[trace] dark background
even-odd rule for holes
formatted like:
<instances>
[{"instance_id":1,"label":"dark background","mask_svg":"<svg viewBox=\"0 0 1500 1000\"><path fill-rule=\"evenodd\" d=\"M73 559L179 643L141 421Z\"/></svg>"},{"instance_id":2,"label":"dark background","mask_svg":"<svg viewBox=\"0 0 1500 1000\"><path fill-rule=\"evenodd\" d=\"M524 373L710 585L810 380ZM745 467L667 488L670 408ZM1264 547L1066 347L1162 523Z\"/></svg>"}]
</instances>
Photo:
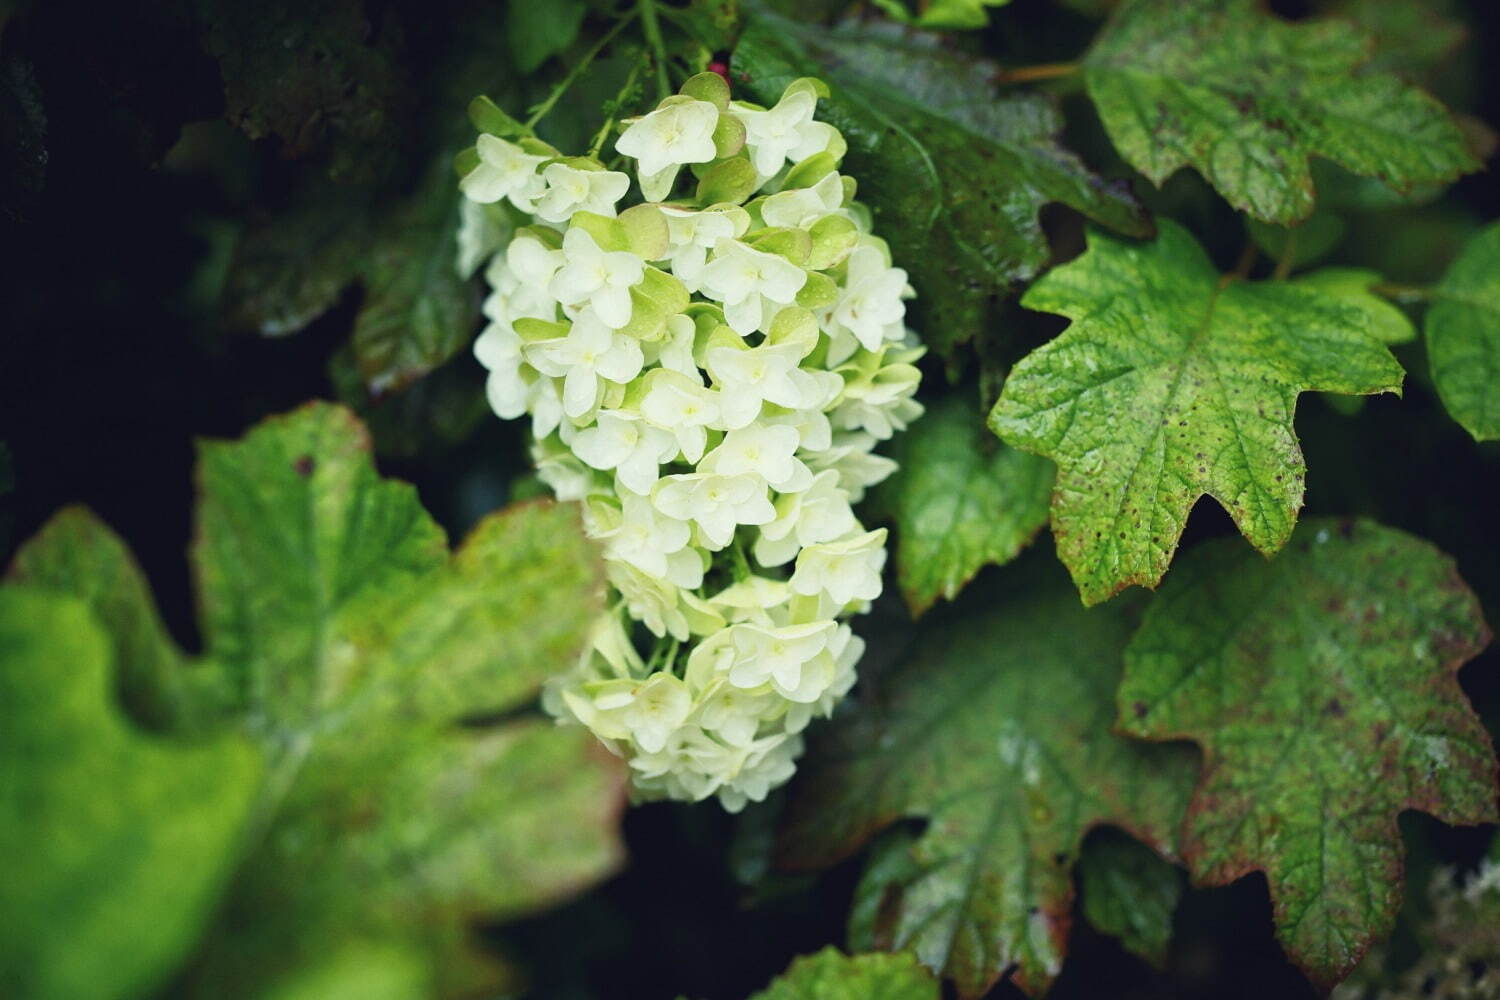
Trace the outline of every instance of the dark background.
<instances>
[{"instance_id":1,"label":"dark background","mask_svg":"<svg viewBox=\"0 0 1500 1000\"><path fill-rule=\"evenodd\" d=\"M363 18L365 40L386 54L369 79L343 74L335 97L381 102L381 122L318 121L304 142L273 134L253 141L226 123L225 78L207 40L216 26L243 14L233 2L56 2L26 4L0 28L0 248L0 557L9 554L63 504L85 503L128 540L153 585L168 626L189 649L197 645L185 551L191 530L193 439L237 436L257 420L315 397L338 398L328 367L347 340L362 296L356 283L304 331L274 339L243 328L224 309L223 283L246 225L292 202L314 177L335 174L382 205L408 195L424 167L405 147L431 144L435 119L462 121L462 108L439 104L428 84L487 5L462 1L328 3ZM626 816L631 862L626 872L571 905L492 935L532 967L541 997L743 997L783 968L791 957L840 940L859 859L814 877L773 877L754 893L735 878L770 825L774 803L736 821L713 806L644 806ZM1410 372L1405 399L1372 398L1352 417L1306 395L1297 420L1309 464L1307 513L1365 514L1420 535L1455 556L1493 623L1500 620L1500 448L1477 446L1440 410L1418 344L1398 351ZM1273 941L1265 882L1257 875L1223 889L1189 892L1179 910L1169 968L1158 973L1077 919L1067 966L1052 996L1296 997L1313 994ZM429 509L456 535L511 494L527 471L523 427L433 412L479 399L483 373L464 350L434 376L363 408L376 416L382 471L414 481ZM1431 281L1475 223L1500 215L1500 190L1488 174L1464 179L1435 205L1392 213L1351 232L1331 259L1379 265L1393 281ZM1500 5L1478 0L1457 12L1471 32L1464 48L1430 82L1447 101L1490 123L1500 122L1493 60L1500 55ZM1096 23L1043 0L1015 0L977 43L1030 64L1075 57ZM1227 269L1244 241L1238 221L1195 178L1179 175L1164 192L1141 195L1189 224ZM1474 865L1493 831L1449 829L1423 815L1404 817L1413 896L1436 864ZM1464 670L1464 686L1493 730L1500 717L1500 657L1493 650ZM1072 143L1103 170L1111 158L1085 101L1067 97ZM1196 509L1183 544L1234 530L1214 503ZM1049 212L1059 246L1077 245L1076 221ZM1050 319L1017 313L1033 343L1056 331ZM499 50L495 78L524 95L529 85L508 79ZM1308 14L1309 4L1276 3L1285 16Z\"/></svg>"}]
</instances>

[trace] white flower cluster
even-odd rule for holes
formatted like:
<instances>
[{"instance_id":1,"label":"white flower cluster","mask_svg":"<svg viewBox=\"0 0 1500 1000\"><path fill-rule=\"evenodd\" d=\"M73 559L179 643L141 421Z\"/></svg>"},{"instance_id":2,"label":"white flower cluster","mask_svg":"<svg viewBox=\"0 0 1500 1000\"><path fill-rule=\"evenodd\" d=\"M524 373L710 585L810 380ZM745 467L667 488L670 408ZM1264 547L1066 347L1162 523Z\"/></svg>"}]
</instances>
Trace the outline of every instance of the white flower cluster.
<instances>
[{"instance_id":1,"label":"white flower cluster","mask_svg":"<svg viewBox=\"0 0 1500 1000\"><path fill-rule=\"evenodd\" d=\"M734 811L790 777L809 720L828 714L853 683L863 643L842 620L881 593L886 531L865 531L850 506L896 466L871 450L923 412L914 398L921 349L903 322L909 287L838 168L847 145L836 129L813 118L822 83L794 81L772 108L732 100L722 77L704 73L623 130L615 149L635 161L643 202L620 211L630 178L591 159L566 157L531 136L512 141L487 133L460 163L463 193L480 206L506 202L517 227L487 265L489 324L474 346L488 373L488 399L501 418L531 415L538 472L562 500L581 500L587 531L604 545L608 578L619 597L576 668L551 685L545 703L561 720L583 723L630 764L638 797L700 800L713 795ZM478 236L464 239L470 259Z\"/></svg>"}]
</instances>

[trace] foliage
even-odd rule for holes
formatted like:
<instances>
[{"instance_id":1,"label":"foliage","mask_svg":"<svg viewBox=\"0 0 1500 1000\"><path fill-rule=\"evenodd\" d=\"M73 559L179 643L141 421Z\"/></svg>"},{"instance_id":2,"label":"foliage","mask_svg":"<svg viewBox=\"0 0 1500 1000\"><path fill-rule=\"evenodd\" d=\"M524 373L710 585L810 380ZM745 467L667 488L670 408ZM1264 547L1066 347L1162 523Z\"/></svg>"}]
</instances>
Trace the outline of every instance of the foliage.
<instances>
[{"instance_id":1,"label":"foliage","mask_svg":"<svg viewBox=\"0 0 1500 1000\"><path fill-rule=\"evenodd\" d=\"M7 997L682 997L795 1000L1241 995L1364 998L1497 995L1497 761L1500 553L1492 483L1500 479L1500 203L1489 180L1495 11L1477 0L872 0L326 0L150 0L128 5L0 0L0 245L0 539L9 568L0 602L0 993ZM628 796L720 799L623 809Z\"/></svg>"}]
</instances>

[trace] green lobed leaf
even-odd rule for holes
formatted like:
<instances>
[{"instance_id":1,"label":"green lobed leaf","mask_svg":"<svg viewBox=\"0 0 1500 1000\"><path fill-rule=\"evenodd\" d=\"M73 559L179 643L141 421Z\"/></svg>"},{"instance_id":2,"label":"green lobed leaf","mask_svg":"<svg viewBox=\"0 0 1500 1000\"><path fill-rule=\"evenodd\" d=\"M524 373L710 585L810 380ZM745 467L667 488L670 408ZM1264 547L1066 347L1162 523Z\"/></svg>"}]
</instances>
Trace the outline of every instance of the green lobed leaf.
<instances>
[{"instance_id":1,"label":"green lobed leaf","mask_svg":"<svg viewBox=\"0 0 1500 1000\"><path fill-rule=\"evenodd\" d=\"M293 985L338 947L411 948L443 957L431 965L434 975L460 992L494 985L467 955L463 921L517 915L559 899L613 869L621 855L615 829L623 789L619 769L584 731L562 729L516 712L533 702L544 679L573 660L602 597L599 557L582 537L573 509L549 504L523 505L483 520L454 555L409 486L377 477L363 428L341 407L317 403L265 423L239 441L201 445L198 529L194 557L206 651L204 660L183 670L213 677L214 706L263 746L270 774L258 808L257 837L190 981L196 993L221 996L227 982L244 995ZM61 550L109 537L97 524L85 532L52 526L22 551L17 570L48 566L47 585L86 596L100 609L127 607L116 653L134 656L129 622L153 619L142 587L96 587L89 575L101 565L121 577L129 568L118 544L84 556Z\"/></svg>"},{"instance_id":2,"label":"green lobed leaf","mask_svg":"<svg viewBox=\"0 0 1500 1000\"><path fill-rule=\"evenodd\" d=\"M819 117L839 127L849 144L844 169L858 179L860 199L871 207L877 231L890 241L896 263L909 271L919 299L913 304L927 343L946 357L990 325L995 296L1039 273L1051 254L1037 217L1044 204L1057 201L1123 233L1147 235L1151 222L1125 188L1104 182L1055 141L1064 123L1053 102L1039 94L993 97L995 65L941 47L935 37L888 25L851 23L829 30L758 12L749 22L734 53L732 77L742 97L773 104L791 80L810 75L828 80L833 96L819 104Z\"/></svg>"},{"instance_id":3,"label":"green lobed leaf","mask_svg":"<svg viewBox=\"0 0 1500 1000\"><path fill-rule=\"evenodd\" d=\"M1436 100L1392 75L1364 70L1372 46L1361 32L1342 20L1291 24L1265 13L1253 0L1127 0L1118 7L1083 61L1084 82L1120 155L1158 185L1183 165L1197 168L1233 206L1266 221L1287 224L1308 216L1315 203L1309 156L1322 156L1357 174L1375 177L1401 188L1450 180L1480 166L1458 126Z\"/></svg>"},{"instance_id":4,"label":"green lobed leaf","mask_svg":"<svg viewBox=\"0 0 1500 1000\"><path fill-rule=\"evenodd\" d=\"M1477 441L1500 439L1500 223L1492 223L1469 241L1438 284L1424 327L1433 380L1447 410Z\"/></svg>"},{"instance_id":5,"label":"green lobed leaf","mask_svg":"<svg viewBox=\"0 0 1500 1000\"><path fill-rule=\"evenodd\" d=\"M1378 272L1366 268L1337 267L1329 266L1297 276L1290 281L1294 285L1323 292L1337 297L1346 304L1365 312L1369 320L1371 334L1382 343L1389 345L1410 342L1416 338L1416 328L1406 313L1373 290L1382 280Z\"/></svg>"},{"instance_id":6,"label":"green lobed leaf","mask_svg":"<svg viewBox=\"0 0 1500 1000\"><path fill-rule=\"evenodd\" d=\"M877 488L877 503L895 521L897 575L902 592L914 616L924 613L939 597L951 601L985 564L1003 564L1014 558L1046 523L1054 473L1052 462L1004 445L985 432L983 414L966 392L948 394L893 442L891 457L901 464L899 472Z\"/></svg>"},{"instance_id":7,"label":"green lobed leaf","mask_svg":"<svg viewBox=\"0 0 1500 1000\"><path fill-rule=\"evenodd\" d=\"M946 29L969 30L985 28L989 22L987 9L1005 5L1010 0L922 0L917 13L913 14L902 0L874 0L876 6L897 21L923 28L942 30Z\"/></svg>"},{"instance_id":8,"label":"green lobed leaf","mask_svg":"<svg viewBox=\"0 0 1500 1000\"><path fill-rule=\"evenodd\" d=\"M1026 292L1024 307L1068 316L1074 322L1060 336L1023 359L1012 372L990 417L990 427L1011 445L1055 459L1059 468L1051 519L1060 557L1070 570L1086 605L1103 601L1131 584L1155 585L1165 573L1193 504L1206 493L1220 502L1249 541L1264 554L1275 553L1290 535L1303 497L1305 466L1292 426L1297 396L1306 389L1358 394L1400 390L1403 370L1376 336L1368 310L1340 296L1286 282L1222 280L1195 240L1177 224L1163 220L1158 240L1138 245L1094 232L1085 255L1048 273Z\"/></svg>"},{"instance_id":9,"label":"green lobed leaf","mask_svg":"<svg viewBox=\"0 0 1500 1000\"><path fill-rule=\"evenodd\" d=\"M1304 524L1280 556L1268 562L1233 542L1211 542L1190 552L1149 609L1126 653L1126 670L1119 689L1119 724L1126 733L1148 739L1194 739L1205 749L1203 770L1184 826L1183 853L1197 882L1218 886L1260 869L1269 882L1279 939L1292 959L1325 988L1348 974L1374 939L1389 934L1401 899L1402 851L1396 816L1404 809L1420 809L1455 825L1496 820L1496 761L1489 737L1457 684L1456 671L1490 640L1476 600L1447 558L1417 538L1368 522L1318 519Z\"/></svg>"},{"instance_id":10,"label":"green lobed leaf","mask_svg":"<svg viewBox=\"0 0 1500 1000\"><path fill-rule=\"evenodd\" d=\"M928 966L955 980L962 997L978 997L1010 970L1019 986L1042 992L1060 969L1074 896L1070 872L1088 829L1105 822L1129 829L1159 851L1172 856L1195 765L1190 749L1132 743L1109 732L1122 653L1136 618L1127 602L1085 611L1050 558L1029 557L997 577L1005 586L982 596L972 590L950 610L934 613L862 706L814 735L780 840L780 860L795 867L827 864L849 854L877 831L906 816L930 821L902 858L887 851L877 876L860 889L874 917L865 931L884 948L912 951Z\"/></svg>"},{"instance_id":11,"label":"green lobed leaf","mask_svg":"<svg viewBox=\"0 0 1500 1000\"><path fill-rule=\"evenodd\" d=\"M1182 871L1145 846L1118 831L1103 829L1088 837L1078 862L1078 873L1083 915L1096 930L1119 938L1122 945L1160 969L1165 966L1172 932L1173 916L1184 887Z\"/></svg>"},{"instance_id":12,"label":"green lobed leaf","mask_svg":"<svg viewBox=\"0 0 1500 1000\"><path fill-rule=\"evenodd\" d=\"M796 958L785 972L764 989L754 994L749 1000L939 1000L941 994L938 982L910 956L905 954L868 954L846 955L831 946L817 953Z\"/></svg>"},{"instance_id":13,"label":"green lobed leaf","mask_svg":"<svg viewBox=\"0 0 1500 1000\"><path fill-rule=\"evenodd\" d=\"M140 731L122 717L112 698L111 645L84 601L32 586L0 589L0 805L0 850L9 863L0 884L0 993L29 1000L132 997L159 986L194 943L234 864L259 784L260 758L248 740L227 734L209 741L170 740Z\"/></svg>"}]
</instances>

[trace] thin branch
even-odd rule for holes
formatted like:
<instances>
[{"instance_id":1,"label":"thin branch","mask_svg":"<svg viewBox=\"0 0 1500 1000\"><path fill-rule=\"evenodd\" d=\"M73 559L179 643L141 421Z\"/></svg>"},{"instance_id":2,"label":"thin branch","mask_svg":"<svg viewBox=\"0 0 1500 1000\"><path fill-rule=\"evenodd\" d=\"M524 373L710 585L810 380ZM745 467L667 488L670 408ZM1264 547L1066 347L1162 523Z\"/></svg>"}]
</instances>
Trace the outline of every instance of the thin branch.
<instances>
[{"instance_id":1,"label":"thin branch","mask_svg":"<svg viewBox=\"0 0 1500 1000\"><path fill-rule=\"evenodd\" d=\"M999 71L992 80L997 85L1003 85L1041 81L1074 75L1080 69L1079 64L1074 62L1042 64Z\"/></svg>"},{"instance_id":2,"label":"thin branch","mask_svg":"<svg viewBox=\"0 0 1500 1000\"><path fill-rule=\"evenodd\" d=\"M570 70L543 102L535 107L531 115L524 124L529 131L551 111L561 97L576 81L598 55L636 16L636 11L631 11L620 18Z\"/></svg>"},{"instance_id":3,"label":"thin branch","mask_svg":"<svg viewBox=\"0 0 1500 1000\"><path fill-rule=\"evenodd\" d=\"M664 99L672 94L672 90L667 73L667 57L654 0L637 0L637 9L640 13L644 35L651 51L655 67L660 98Z\"/></svg>"}]
</instances>

